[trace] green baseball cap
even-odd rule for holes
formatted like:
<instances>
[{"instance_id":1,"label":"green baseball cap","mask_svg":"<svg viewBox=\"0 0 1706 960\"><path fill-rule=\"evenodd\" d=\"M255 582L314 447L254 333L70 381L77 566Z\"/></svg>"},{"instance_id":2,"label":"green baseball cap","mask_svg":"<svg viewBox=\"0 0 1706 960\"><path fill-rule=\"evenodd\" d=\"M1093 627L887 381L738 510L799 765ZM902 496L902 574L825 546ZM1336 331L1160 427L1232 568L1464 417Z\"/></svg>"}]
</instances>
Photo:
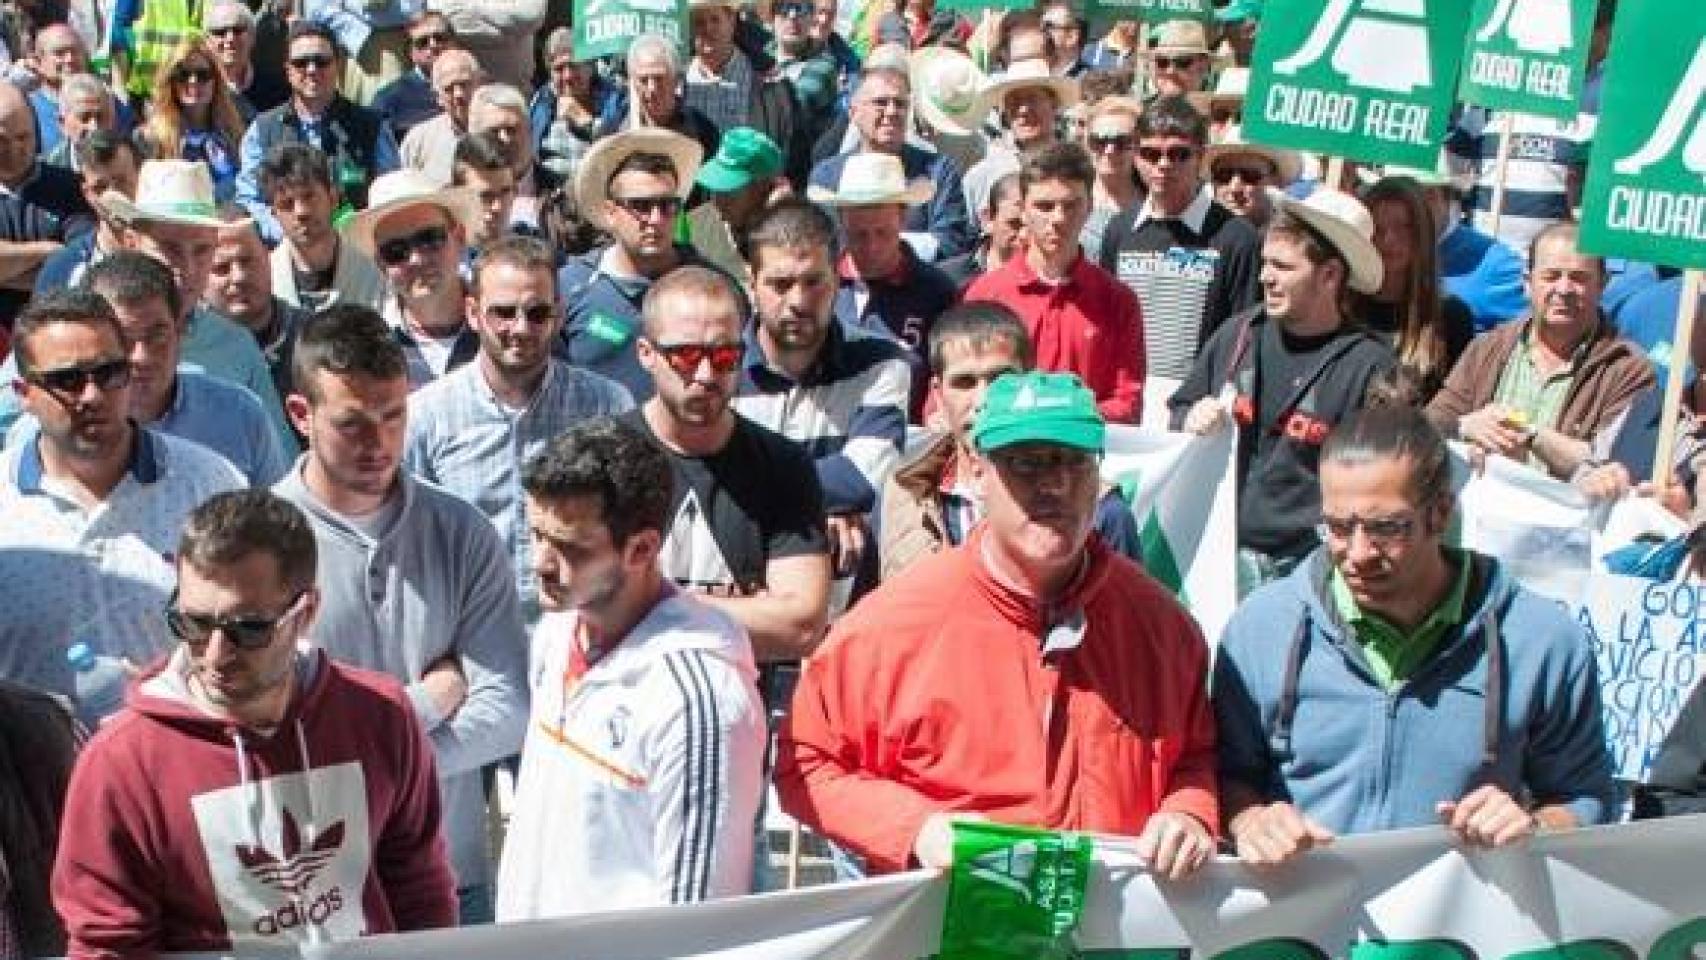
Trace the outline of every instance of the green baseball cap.
<instances>
[{"instance_id":1,"label":"green baseball cap","mask_svg":"<svg viewBox=\"0 0 1706 960\"><path fill-rule=\"evenodd\" d=\"M1263 0L1231 0L1225 6L1216 11L1215 16L1216 20L1222 23L1238 22L1248 20L1260 20L1263 12Z\"/></svg>"},{"instance_id":2,"label":"green baseball cap","mask_svg":"<svg viewBox=\"0 0 1706 960\"><path fill-rule=\"evenodd\" d=\"M758 180L774 176L781 171L783 163L782 153L776 144L763 133L748 127L734 127L723 133L716 155L699 169L695 182L708 191L714 193L731 193L742 189Z\"/></svg>"},{"instance_id":3,"label":"green baseball cap","mask_svg":"<svg viewBox=\"0 0 1706 960\"><path fill-rule=\"evenodd\" d=\"M1004 374L989 385L972 431L973 442L979 451L986 452L1022 443L1033 442L1056 444L1093 452L1104 450L1105 422L1097 409L1094 395L1074 374L1029 372Z\"/></svg>"}]
</instances>

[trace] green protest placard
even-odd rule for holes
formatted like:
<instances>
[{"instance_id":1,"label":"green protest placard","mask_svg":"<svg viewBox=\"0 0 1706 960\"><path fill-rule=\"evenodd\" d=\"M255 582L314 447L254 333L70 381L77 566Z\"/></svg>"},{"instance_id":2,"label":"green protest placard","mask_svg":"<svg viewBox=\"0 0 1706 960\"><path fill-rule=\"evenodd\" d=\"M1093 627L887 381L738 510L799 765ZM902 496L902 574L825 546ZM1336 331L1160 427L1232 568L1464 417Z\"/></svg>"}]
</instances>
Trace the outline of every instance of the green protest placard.
<instances>
[{"instance_id":1,"label":"green protest placard","mask_svg":"<svg viewBox=\"0 0 1706 960\"><path fill-rule=\"evenodd\" d=\"M687 34L685 0L573 0L573 54L581 60L624 53L635 38L648 33L655 33L672 40L679 49L686 49Z\"/></svg>"},{"instance_id":2,"label":"green protest placard","mask_svg":"<svg viewBox=\"0 0 1706 960\"><path fill-rule=\"evenodd\" d=\"M1452 107L1469 10L1466 0L1267 0L1258 34L1244 116L1244 137L1251 142L1315 151L1371 163L1389 163L1429 169L1435 166Z\"/></svg>"},{"instance_id":3,"label":"green protest placard","mask_svg":"<svg viewBox=\"0 0 1706 960\"><path fill-rule=\"evenodd\" d=\"M1093 850L1092 840L1082 835L978 821L954 824L955 847L938 960L1065 960L1076 955L1070 939L1081 918Z\"/></svg>"},{"instance_id":4,"label":"green protest placard","mask_svg":"<svg viewBox=\"0 0 1706 960\"><path fill-rule=\"evenodd\" d=\"M1463 60L1459 100L1488 108L1570 120L1580 113L1580 99L1597 0L1477 0Z\"/></svg>"},{"instance_id":5,"label":"green protest placard","mask_svg":"<svg viewBox=\"0 0 1706 960\"><path fill-rule=\"evenodd\" d=\"M1582 245L1598 253L1692 269L1706 269L1706 83L1706 9L1701 0L1642 0L1619 6L1603 83L1601 109L1589 163L1584 197Z\"/></svg>"},{"instance_id":6,"label":"green protest placard","mask_svg":"<svg viewBox=\"0 0 1706 960\"><path fill-rule=\"evenodd\" d=\"M1150 25L1178 19L1196 20L1207 23L1213 21L1214 9L1211 0L1089 0L1087 12L1093 19L1100 18L1107 20L1137 20Z\"/></svg>"}]
</instances>

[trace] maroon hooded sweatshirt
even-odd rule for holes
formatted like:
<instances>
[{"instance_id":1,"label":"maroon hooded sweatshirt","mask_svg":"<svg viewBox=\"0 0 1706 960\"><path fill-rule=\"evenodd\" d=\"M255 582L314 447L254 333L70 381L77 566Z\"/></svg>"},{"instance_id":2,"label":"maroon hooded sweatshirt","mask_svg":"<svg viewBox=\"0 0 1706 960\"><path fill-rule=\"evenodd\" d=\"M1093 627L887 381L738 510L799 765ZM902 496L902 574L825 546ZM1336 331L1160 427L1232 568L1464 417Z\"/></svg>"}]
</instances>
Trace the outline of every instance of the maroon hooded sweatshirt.
<instances>
[{"instance_id":1,"label":"maroon hooded sweatshirt","mask_svg":"<svg viewBox=\"0 0 1706 960\"><path fill-rule=\"evenodd\" d=\"M52 884L53 900L67 927L70 958L149 956L161 952L287 948L382 933L448 926L456 921L454 882L440 830L440 802L432 751L397 681L382 675L337 664L318 651L297 660L298 693L270 738L200 712L187 698L179 652L131 687L126 709L107 722L83 750L70 783Z\"/></svg>"}]
</instances>

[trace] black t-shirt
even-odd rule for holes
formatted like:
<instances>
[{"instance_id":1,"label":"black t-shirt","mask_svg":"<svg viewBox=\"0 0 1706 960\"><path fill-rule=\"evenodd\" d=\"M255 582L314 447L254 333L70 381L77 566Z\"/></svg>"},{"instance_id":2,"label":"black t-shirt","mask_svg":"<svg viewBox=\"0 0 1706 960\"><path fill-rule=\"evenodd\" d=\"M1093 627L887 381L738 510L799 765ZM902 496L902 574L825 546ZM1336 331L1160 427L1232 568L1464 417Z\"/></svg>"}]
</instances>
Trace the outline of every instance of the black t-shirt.
<instances>
[{"instance_id":1,"label":"black t-shirt","mask_svg":"<svg viewBox=\"0 0 1706 960\"><path fill-rule=\"evenodd\" d=\"M665 575L683 587L747 595L765 586L765 566L771 558L828 553L821 493L814 463L801 446L737 414L735 429L726 445L714 455L702 458L683 456L658 443L671 460L675 483L671 522L667 528L659 562ZM623 415L627 422L657 441L640 408Z\"/></svg>"}]
</instances>

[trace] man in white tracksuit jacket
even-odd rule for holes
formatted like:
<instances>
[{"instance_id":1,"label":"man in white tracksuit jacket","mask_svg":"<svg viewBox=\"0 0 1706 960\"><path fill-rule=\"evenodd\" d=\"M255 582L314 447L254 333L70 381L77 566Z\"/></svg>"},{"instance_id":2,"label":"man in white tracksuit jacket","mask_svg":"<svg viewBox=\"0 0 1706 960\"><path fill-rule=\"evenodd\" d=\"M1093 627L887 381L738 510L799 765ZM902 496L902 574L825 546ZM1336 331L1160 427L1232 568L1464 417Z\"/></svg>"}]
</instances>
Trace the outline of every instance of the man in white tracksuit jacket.
<instances>
[{"instance_id":1,"label":"man in white tracksuit jacket","mask_svg":"<svg viewBox=\"0 0 1706 960\"><path fill-rule=\"evenodd\" d=\"M766 732L749 637L736 621L663 580L656 561L671 503L672 473L665 455L638 431L609 417L594 417L557 436L528 466L523 477L543 617L535 633L530 676L532 707L512 817L500 866L497 917L500 922L703 900L747 893L751 883L754 823L763 786L761 769Z\"/></svg>"}]
</instances>

